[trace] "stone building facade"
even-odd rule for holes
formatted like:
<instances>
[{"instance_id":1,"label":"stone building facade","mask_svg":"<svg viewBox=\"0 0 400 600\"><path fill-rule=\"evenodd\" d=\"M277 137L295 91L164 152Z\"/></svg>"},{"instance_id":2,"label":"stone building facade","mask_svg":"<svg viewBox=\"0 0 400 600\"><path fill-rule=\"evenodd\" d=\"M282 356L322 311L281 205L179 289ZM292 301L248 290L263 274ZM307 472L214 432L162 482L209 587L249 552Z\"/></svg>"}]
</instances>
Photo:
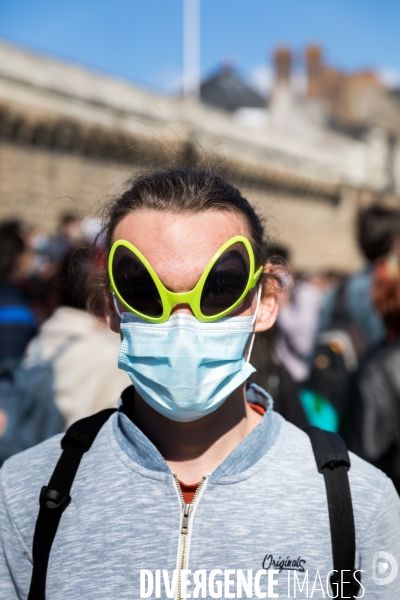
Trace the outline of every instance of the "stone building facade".
<instances>
[{"instance_id":1,"label":"stone building facade","mask_svg":"<svg viewBox=\"0 0 400 600\"><path fill-rule=\"evenodd\" d=\"M384 141L376 128L361 139L332 129L319 121L306 104L293 97L286 71L277 71L277 83L270 101L265 125L257 128L247 126L232 115L194 101L159 96L128 83L49 58L32 54L5 44L0 44L0 219L16 216L46 230L53 230L60 213L73 210L80 216L100 214L103 204L122 190L130 176L139 170L180 164L199 165L210 164L237 183L266 218L266 224L273 240L290 247L294 268L304 270L333 269L341 272L358 269L362 261L354 242L353 226L355 214L360 206L376 201L397 205L399 201L400 181L393 186L393 173L400 173L400 153L388 172Z\"/></svg>"}]
</instances>

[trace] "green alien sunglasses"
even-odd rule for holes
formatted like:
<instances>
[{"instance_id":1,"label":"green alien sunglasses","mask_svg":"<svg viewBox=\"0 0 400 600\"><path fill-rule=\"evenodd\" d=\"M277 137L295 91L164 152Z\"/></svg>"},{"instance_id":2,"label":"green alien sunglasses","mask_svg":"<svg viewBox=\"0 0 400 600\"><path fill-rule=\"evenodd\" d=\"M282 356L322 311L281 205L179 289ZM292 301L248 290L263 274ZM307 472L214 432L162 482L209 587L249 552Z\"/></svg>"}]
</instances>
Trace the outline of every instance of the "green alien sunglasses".
<instances>
[{"instance_id":1,"label":"green alien sunglasses","mask_svg":"<svg viewBox=\"0 0 400 600\"><path fill-rule=\"evenodd\" d=\"M235 236L226 242L211 259L193 290L183 293L174 293L166 288L142 253L132 244L124 240L117 240L112 246L108 261L108 272L111 291L126 309L145 320L154 323L162 323L167 321L175 304L188 304L196 318L203 322L211 322L226 316L237 308L250 290L256 286L263 270L262 266L255 270L255 261L253 249L249 241L244 236Z\"/></svg>"}]
</instances>

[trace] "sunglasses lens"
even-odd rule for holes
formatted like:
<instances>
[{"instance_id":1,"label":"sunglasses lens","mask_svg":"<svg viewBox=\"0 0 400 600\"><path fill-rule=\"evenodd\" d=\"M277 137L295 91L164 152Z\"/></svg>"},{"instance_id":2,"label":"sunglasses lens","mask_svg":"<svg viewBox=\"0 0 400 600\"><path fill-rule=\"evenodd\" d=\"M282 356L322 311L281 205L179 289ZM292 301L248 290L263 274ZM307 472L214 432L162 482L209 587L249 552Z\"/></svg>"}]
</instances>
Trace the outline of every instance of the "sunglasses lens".
<instances>
[{"instance_id":1,"label":"sunglasses lens","mask_svg":"<svg viewBox=\"0 0 400 600\"><path fill-rule=\"evenodd\" d=\"M204 316L214 316L228 309L234 305L243 293L249 280L250 266L249 256L246 247L240 242L231 246L227 250L216 262L208 275L203 288L200 305L201 311Z\"/></svg>"},{"instance_id":2,"label":"sunglasses lens","mask_svg":"<svg viewBox=\"0 0 400 600\"><path fill-rule=\"evenodd\" d=\"M123 246L119 246L114 255L112 269L115 286L123 300L132 308L146 316L160 317L163 311L162 302L159 292L150 274L144 264L127 248Z\"/></svg>"}]
</instances>

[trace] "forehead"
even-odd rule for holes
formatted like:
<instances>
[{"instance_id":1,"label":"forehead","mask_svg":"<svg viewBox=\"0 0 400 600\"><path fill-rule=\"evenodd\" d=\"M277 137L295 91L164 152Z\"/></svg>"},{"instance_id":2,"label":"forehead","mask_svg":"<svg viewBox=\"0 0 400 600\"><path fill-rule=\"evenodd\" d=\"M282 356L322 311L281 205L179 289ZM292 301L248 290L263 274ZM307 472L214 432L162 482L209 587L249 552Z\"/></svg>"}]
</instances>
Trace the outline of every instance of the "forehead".
<instances>
[{"instance_id":1,"label":"forehead","mask_svg":"<svg viewBox=\"0 0 400 600\"><path fill-rule=\"evenodd\" d=\"M249 233L247 225L243 218L235 213L224 211L206 211L199 213L181 213L163 212L144 209L132 212L119 223L114 232L113 241L120 239L127 240L139 249L152 266L166 286L175 291L187 290L194 286L210 260L223 244L236 235L241 235L249 238Z\"/></svg>"}]
</instances>

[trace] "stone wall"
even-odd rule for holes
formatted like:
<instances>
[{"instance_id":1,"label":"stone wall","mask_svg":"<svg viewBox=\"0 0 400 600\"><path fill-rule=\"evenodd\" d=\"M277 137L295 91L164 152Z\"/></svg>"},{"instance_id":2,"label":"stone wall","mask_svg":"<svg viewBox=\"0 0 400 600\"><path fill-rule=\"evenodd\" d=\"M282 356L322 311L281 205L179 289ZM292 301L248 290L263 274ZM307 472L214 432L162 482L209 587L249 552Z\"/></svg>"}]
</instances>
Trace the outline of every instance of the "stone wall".
<instances>
[{"instance_id":1,"label":"stone wall","mask_svg":"<svg viewBox=\"0 0 400 600\"><path fill-rule=\"evenodd\" d=\"M358 269L363 265L363 260L358 250L355 240L354 223L359 204L358 195L354 190L343 190L338 203L333 203L317 197L308 198L304 196L285 195L249 194L249 196L265 218L267 230L275 241L289 248L291 255L292 267L296 270L311 272L326 269L339 272L350 272Z\"/></svg>"},{"instance_id":2,"label":"stone wall","mask_svg":"<svg viewBox=\"0 0 400 600\"><path fill-rule=\"evenodd\" d=\"M118 163L118 161L54 149L34 146L3 140L0 144L0 219L18 217L30 224L49 232L53 231L61 213L73 211L81 217L99 214L104 204L124 188L129 177L139 169L137 164ZM353 190L343 190L338 203L315 194L310 195L281 190L277 187L269 189L238 179L236 183L240 186L247 197L265 218L268 231L272 240L283 244L290 249L294 268L309 271L327 268L342 271L356 270L361 265L361 259L354 243L353 226L354 218L358 205L358 194Z\"/></svg>"},{"instance_id":3,"label":"stone wall","mask_svg":"<svg viewBox=\"0 0 400 600\"><path fill-rule=\"evenodd\" d=\"M307 271L322 269L353 271L363 263L354 242L354 218L359 206L376 200L400 206L400 152L396 140L391 140L391 154L387 150L387 141L380 130L371 131L371 135L361 139L331 129L310 114L307 107L286 88L272 98L269 119L265 126L253 129L236 122L231 115L206 106L196 101L162 97L126 82L0 43L0 218L18 217L47 231L53 231L61 213L75 211L80 217L99 214L104 203L121 191L130 175L139 169L185 163L194 166L216 162L223 175L237 184L267 219L267 225L273 239L289 247L294 268ZM393 171L388 181L388 163Z\"/></svg>"},{"instance_id":4,"label":"stone wall","mask_svg":"<svg viewBox=\"0 0 400 600\"><path fill-rule=\"evenodd\" d=\"M121 165L116 161L98 159L72 153L3 141L0 145L0 219L15 217L23 219L31 225L39 227L49 232L54 230L59 216L63 212L76 212L79 217L91 216L97 214L106 201L116 195L123 187L130 174L134 172L134 168Z\"/></svg>"}]
</instances>

